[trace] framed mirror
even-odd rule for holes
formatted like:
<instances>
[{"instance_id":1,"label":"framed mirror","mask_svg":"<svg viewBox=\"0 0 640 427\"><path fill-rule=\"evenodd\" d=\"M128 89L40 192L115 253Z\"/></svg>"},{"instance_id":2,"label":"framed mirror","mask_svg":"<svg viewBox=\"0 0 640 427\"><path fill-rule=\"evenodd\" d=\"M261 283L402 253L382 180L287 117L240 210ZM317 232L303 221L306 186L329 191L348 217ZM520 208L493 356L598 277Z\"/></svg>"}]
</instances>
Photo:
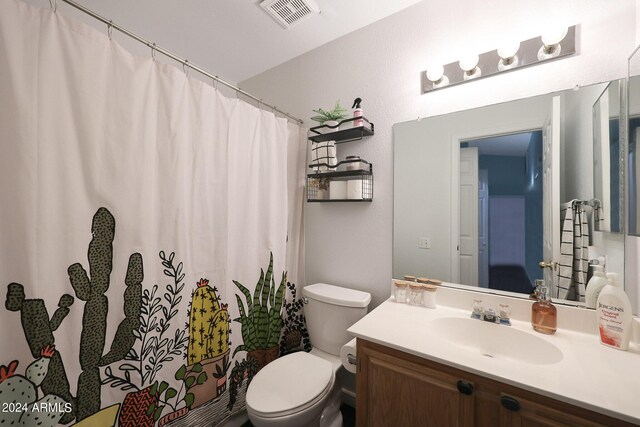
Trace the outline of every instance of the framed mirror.
<instances>
[{"instance_id":1,"label":"framed mirror","mask_svg":"<svg viewBox=\"0 0 640 427\"><path fill-rule=\"evenodd\" d=\"M593 174L594 184L594 231L621 233L624 222L623 209L621 209L620 184L620 127L621 85L619 81L612 81L607 86L593 106Z\"/></svg>"},{"instance_id":2,"label":"framed mirror","mask_svg":"<svg viewBox=\"0 0 640 427\"><path fill-rule=\"evenodd\" d=\"M396 124L394 128L394 221L393 278L402 278L406 275L439 279L452 285L480 291L528 297L536 279L543 278L550 286L554 299L584 305L585 287L591 273L588 262L604 264L606 271L624 274L624 239L622 235L598 230L594 227L595 188L594 183L593 108L610 83L605 83L562 92L543 95L480 108Z\"/></svg>"},{"instance_id":3,"label":"framed mirror","mask_svg":"<svg viewBox=\"0 0 640 427\"><path fill-rule=\"evenodd\" d=\"M640 236L640 187L640 160L639 156L640 140L640 53L637 48L629 60L627 91L627 132L628 136L627 173L628 179L627 183L628 189L628 234L634 236Z\"/></svg>"}]
</instances>

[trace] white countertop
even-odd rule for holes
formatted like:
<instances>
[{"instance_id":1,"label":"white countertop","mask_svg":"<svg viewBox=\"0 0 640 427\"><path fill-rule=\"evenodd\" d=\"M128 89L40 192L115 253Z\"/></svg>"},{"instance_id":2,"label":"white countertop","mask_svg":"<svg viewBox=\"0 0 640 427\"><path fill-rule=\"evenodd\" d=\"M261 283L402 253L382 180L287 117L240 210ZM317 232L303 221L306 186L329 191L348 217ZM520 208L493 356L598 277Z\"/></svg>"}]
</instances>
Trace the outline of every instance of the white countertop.
<instances>
[{"instance_id":1,"label":"white countertop","mask_svg":"<svg viewBox=\"0 0 640 427\"><path fill-rule=\"evenodd\" d=\"M380 305L348 330L354 336L453 367L499 381L562 401L634 423L640 423L640 401L638 397L640 382L640 348L632 343L629 351L620 351L601 345L597 335L574 330L560 329L553 335L546 335L534 332L529 321L512 319L512 326L492 325L496 328L515 328L532 334L553 344L561 350L563 357L559 363L544 365L534 365L510 359L484 357L480 352L464 349L429 331L429 322L435 319L447 317L469 318L471 311L447 306L439 306L435 310L396 303L391 299ZM595 312L591 311L593 316L595 324ZM567 314L559 311L559 315Z\"/></svg>"}]
</instances>

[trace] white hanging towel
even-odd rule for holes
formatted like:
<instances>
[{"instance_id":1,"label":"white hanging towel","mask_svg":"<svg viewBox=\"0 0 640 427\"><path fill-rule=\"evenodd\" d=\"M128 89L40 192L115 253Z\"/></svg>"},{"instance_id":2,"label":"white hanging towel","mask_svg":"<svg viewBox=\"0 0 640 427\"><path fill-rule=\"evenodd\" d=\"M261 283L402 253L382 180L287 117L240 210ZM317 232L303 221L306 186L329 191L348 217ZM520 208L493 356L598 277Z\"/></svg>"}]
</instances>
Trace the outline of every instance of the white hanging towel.
<instances>
[{"instance_id":1,"label":"white hanging towel","mask_svg":"<svg viewBox=\"0 0 640 427\"><path fill-rule=\"evenodd\" d=\"M590 236L589 231L587 215L585 209L579 200L571 200L571 207L566 209L561 233L560 258L558 273L558 298L579 301L585 301L585 295L588 266L588 249Z\"/></svg>"}]
</instances>

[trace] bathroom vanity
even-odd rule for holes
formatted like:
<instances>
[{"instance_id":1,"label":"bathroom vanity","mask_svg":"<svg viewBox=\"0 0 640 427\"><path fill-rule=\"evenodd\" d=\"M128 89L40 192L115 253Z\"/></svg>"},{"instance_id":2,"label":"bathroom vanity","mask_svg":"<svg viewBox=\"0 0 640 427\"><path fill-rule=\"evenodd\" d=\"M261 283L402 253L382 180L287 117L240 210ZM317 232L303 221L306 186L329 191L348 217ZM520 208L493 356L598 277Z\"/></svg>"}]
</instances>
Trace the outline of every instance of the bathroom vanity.
<instances>
[{"instance_id":1,"label":"bathroom vanity","mask_svg":"<svg viewBox=\"0 0 640 427\"><path fill-rule=\"evenodd\" d=\"M358 340L358 350L357 426L411 426L422 425L445 426L555 426L559 425L574 426L620 426L632 424L569 404L501 382L435 362L365 340Z\"/></svg>"},{"instance_id":2,"label":"bathroom vanity","mask_svg":"<svg viewBox=\"0 0 640 427\"><path fill-rule=\"evenodd\" d=\"M640 355L635 344L628 353L611 349L600 344L597 337L593 312L570 307L560 307L558 333L550 336L535 333L526 319L531 303L526 300L506 299L513 304L514 318L511 326L492 324L469 318L470 311L462 308L471 303L472 293L462 290L440 288L439 297L452 305L441 305L436 309L414 307L388 300L348 330L357 337L357 426L402 426L406 425L467 426L613 426L636 425L640 424L640 407L637 403L637 380L635 376L640 369Z\"/></svg>"}]
</instances>

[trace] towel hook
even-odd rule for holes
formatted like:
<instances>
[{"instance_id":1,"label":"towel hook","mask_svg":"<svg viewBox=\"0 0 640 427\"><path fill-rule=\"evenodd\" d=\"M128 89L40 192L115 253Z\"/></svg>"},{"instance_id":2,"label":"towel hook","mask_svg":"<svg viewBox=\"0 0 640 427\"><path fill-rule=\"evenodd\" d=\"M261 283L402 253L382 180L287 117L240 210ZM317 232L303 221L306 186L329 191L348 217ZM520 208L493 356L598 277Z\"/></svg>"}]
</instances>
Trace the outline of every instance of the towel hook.
<instances>
[{"instance_id":1,"label":"towel hook","mask_svg":"<svg viewBox=\"0 0 640 427\"><path fill-rule=\"evenodd\" d=\"M57 11L57 0L49 0L50 6L54 13Z\"/></svg>"},{"instance_id":2,"label":"towel hook","mask_svg":"<svg viewBox=\"0 0 640 427\"><path fill-rule=\"evenodd\" d=\"M111 41L112 38L113 28L113 22L111 19L108 24L108 37Z\"/></svg>"},{"instance_id":3,"label":"towel hook","mask_svg":"<svg viewBox=\"0 0 640 427\"><path fill-rule=\"evenodd\" d=\"M156 43L154 43L150 46L151 48L151 56L153 61L155 61L155 55L156 47Z\"/></svg>"}]
</instances>

